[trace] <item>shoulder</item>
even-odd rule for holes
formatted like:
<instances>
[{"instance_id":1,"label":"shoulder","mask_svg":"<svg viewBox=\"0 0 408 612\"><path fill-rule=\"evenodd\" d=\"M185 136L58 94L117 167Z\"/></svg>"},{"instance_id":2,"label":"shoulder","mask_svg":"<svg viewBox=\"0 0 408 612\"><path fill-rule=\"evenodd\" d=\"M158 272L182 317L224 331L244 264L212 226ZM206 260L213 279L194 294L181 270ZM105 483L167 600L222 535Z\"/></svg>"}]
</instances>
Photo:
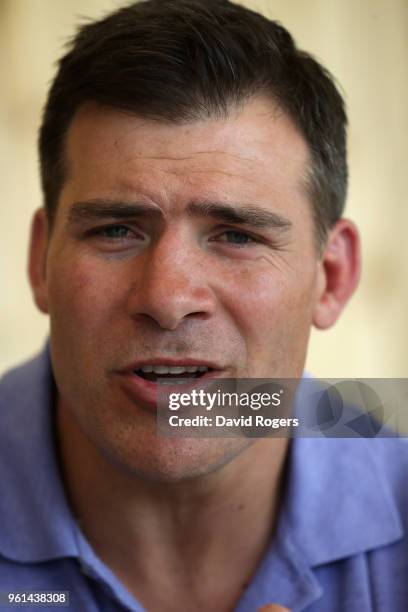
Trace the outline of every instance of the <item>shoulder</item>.
<instances>
[{"instance_id":1,"label":"shoulder","mask_svg":"<svg viewBox=\"0 0 408 612\"><path fill-rule=\"evenodd\" d=\"M44 388L49 388L51 377L51 371L48 344L39 354L5 373L0 379L0 404L5 409L13 405L15 401L19 402L23 399L27 400L33 399L44 391Z\"/></svg>"},{"instance_id":2,"label":"shoulder","mask_svg":"<svg viewBox=\"0 0 408 612\"><path fill-rule=\"evenodd\" d=\"M371 439L366 441L375 467L383 474L385 479L389 484L390 488L399 504L408 510L408 488L406 484L408 473L408 439L400 437L388 437L384 438ZM408 517L404 511L404 517L408 521Z\"/></svg>"},{"instance_id":3,"label":"shoulder","mask_svg":"<svg viewBox=\"0 0 408 612\"><path fill-rule=\"evenodd\" d=\"M41 440L44 436L44 432L48 430L49 414L52 401L52 390L53 386L48 347L47 345L42 352L35 357L6 373L0 380L0 443L2 450L0 461L0 466L5 462L10 464L11 458L19 463L22 458L22 453L26 453L29 445L33 444L35 439Z\"/></svg>"}]
</instances>

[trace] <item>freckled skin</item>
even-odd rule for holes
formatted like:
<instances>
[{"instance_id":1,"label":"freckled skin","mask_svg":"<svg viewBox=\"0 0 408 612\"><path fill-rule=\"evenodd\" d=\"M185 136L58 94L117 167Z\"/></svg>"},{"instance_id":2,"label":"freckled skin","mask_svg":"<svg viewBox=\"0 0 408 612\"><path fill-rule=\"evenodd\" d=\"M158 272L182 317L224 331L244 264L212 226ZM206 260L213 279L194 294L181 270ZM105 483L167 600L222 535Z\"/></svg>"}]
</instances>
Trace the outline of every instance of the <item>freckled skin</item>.
<instances>
[{"instance_id":1,"label":"freckled skin","mask_svg":"<svg viewBox=\"0 0 408 612\"><path fill-rule=\"evenodd\" d=\"M151 479L171 481L213 471L237 456L253 442L236 439L158 439L153 416L132 403L122 392L114 373L134 360L162 355L169 357L189 356L218 362L230 377L301 377L319 284L319 261L315 248L311 206L300 184L308 163L307 146L289 119L260 98L225 120L209 120L181 126L150 121L89 104L80 109L70 128L67 141L68 177L62 190L48 252L45 307L51 318L51 352L59 394L59 411L73 416L80 430L119 469ZM220 238L225 229L242 230L208 219L188 218L184 213L187 202L205 199L218 201L252 203L285 216L292 224L291 230L272 240L259 230L264 241L237 248ZM68 226L67 214L73 203L98 198L149 202L163 209L165 222L131 226L131 237L115 242L86 234L84 230Z\"/></svg>"}]
</instances>

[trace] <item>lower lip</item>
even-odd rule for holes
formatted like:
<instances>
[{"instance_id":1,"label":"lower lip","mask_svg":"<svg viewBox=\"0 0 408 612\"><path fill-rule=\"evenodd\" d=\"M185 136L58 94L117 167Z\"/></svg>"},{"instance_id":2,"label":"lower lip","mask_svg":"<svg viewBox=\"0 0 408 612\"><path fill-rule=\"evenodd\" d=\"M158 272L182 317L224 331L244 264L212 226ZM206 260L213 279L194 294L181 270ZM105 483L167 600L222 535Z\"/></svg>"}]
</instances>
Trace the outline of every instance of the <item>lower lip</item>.
<instances>
[{"instance_id":1,"label":"lower lip","mask_svg":"<svg viewBox=\"0 0 408 612\"><path fill-rule=\"evenodd\" d=\"M222 377L220 370L212 370L197 378L194 378L189 382L177 385L172 385L168 384L164 385L144 379L137 375L130 372L124 373L119 373L122 388L131 401L156 413L158 396L160 389L160 398L164 399L171 393L189 393L196 388L202 388L202 385L215 379Z\"/></svg>"}]
</instances>

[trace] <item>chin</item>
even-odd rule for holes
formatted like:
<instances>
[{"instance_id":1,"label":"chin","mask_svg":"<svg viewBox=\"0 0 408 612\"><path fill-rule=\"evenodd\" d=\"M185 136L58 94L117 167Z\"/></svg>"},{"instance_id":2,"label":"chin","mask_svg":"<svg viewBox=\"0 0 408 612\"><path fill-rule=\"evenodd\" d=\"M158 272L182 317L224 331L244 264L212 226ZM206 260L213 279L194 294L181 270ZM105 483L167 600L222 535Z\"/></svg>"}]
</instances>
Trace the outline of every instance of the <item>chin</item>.
<instances>
[{"instance_id":1,"label":"chin","mask_svg":"<svg viewBox=\"0 0 408 612\"><path fill-rule=\"evenodd\" d=\"M251 443L249 439L229 438L157 438L154 443L150 443L149 447L143 450L140 446L137 451L129 454L129 448L121 450L117 448L106 457L118 469L129 476L143 480L153 482L174 483L215 474L244 451Z\"/></svg>"}]
</instances>

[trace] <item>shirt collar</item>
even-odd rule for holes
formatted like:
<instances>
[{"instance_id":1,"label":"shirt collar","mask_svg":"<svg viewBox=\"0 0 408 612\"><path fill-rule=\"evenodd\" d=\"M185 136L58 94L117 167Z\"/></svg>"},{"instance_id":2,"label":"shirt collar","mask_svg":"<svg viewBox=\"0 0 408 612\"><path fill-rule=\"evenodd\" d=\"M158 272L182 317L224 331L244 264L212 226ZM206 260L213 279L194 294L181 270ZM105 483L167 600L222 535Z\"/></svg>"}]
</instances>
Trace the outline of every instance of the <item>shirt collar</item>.
<instances>
[{"instance_id":1,"label":"shirt collar","mask_svg":"<svg viewBox=\"0 0 408 612\"><path fill-rule=\"evenodd\" d=\"M382 439L352 438L300 438L292 445L284 515L294 543L305 556L311 566L321 565L386 545L398 540L403 536L403 530L395 500L384 469L377 457L378 446L385 443Z\"/></svg>"},{"instance_id":2,"label":"shirt collar","mask_svg":"<svg viewBox=\"0 0 408 612\"><path fill-rule=\"evenodd\" d=\"M393 468L380 460L384 455L382 446L390 440L367 438L350 438L298 437L291 441L286 471L286 486L274 538L250 585L237 608L237 612L253 609L255 601L258 606L278 601L290 609L303 609L322 596L322 590L313 568L385 546L401 539L404 534L400 517L387 471Z\"/></svg>"}]
</instances>

